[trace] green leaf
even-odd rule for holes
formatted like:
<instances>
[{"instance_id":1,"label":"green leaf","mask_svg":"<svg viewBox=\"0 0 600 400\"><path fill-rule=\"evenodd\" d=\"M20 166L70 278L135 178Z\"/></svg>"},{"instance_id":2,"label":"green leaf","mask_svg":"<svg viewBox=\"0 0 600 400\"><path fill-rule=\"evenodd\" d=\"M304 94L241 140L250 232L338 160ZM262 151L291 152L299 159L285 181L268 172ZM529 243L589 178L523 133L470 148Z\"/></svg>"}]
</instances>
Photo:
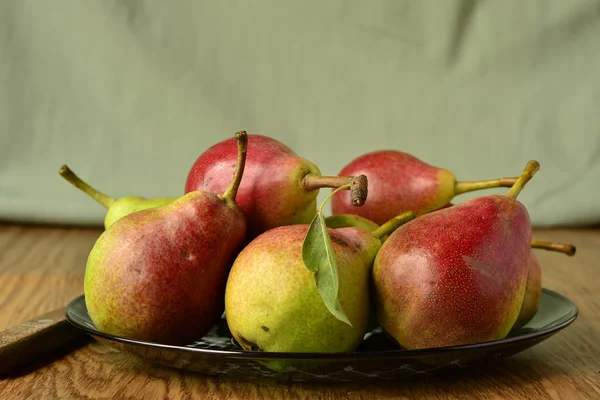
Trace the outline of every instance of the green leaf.
<instances>
[{"instance_id":1,"label":"green leaf","mask_svg":"<svg viewBox=\"0 0 600 400\"><path fill-rule=\"evenodd\" d=\"M317 289L327 308L337 319L351 326L352 325L342 308L338 298L338 292L339 286L337 265L330 237L322 214L319 210L311 223L303 243L302 252L302 256L305 266L313 273Z\"/></svg>"}]
</instances>

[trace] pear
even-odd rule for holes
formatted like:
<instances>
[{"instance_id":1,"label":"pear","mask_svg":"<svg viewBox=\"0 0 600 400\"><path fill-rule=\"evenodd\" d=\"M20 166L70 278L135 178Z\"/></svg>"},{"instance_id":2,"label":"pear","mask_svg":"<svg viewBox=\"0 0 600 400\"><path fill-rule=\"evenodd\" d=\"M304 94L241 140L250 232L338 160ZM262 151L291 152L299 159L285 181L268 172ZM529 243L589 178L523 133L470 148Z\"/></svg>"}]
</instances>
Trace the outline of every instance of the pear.
<instances>
[{"instance_id":1,"label":"pear","mask_svg":"<svg viewBox=\"0 0 600 400\"><path fill-rule=\"evenodd\" d=\"M104 221L104 226L106 230L117 220L129 214L142 210L164 205L176 200L179 197L159 197L150 199L138 196L128 196L116 199L108 196L89 185L81 179L66 165L62 165L58 173L67 181L91 197L107 209L107 212Z\"/></svg>"},{"instance_id":2,"label":"pear","mask_svg":"<svg viewBox=\"0 0 600 400\"><path fill-rule=\"evenodd\" d=\"M517 329L526 325L535 315L539 308L542 287L541 274L541 267L537 258L532 251L529 260L529 266L523 303L518 318L514 325L513 329ZM376 229L380 226L365 218L352 214L331 215L325 219L327 227L332 228L351 227L355 227L371 231ZM531 244L532 248L544 249L561 253L571 256L575 255L576 247L570 244L547 242L533 240ZM371 330L377 327L374 320L370 325ZM441 208L448 208L454 205L451 202ZM388 237L382 237L382 242Z\"/></svg>"},{"instance_id":3,"label":"pear","mask_svg":"<svg viewBox=\"0 0 600 400\"><path fill-rule=\"evenodd\" d=\"M273 138L252 133L249 137L247 167L238 193L237 202L248 220L248 241L268 230L280 226L296 224L309 224L317 213L317 198L320 188L338 188L348 184L354 177L340 176L322 176L318 167L311 161L299 156L285 144ZM231 175L235 161L235 141L228 139L214 145L202 153L193 164L186 180L185 193L195 190L208 190L219 192L226 186ZM366 185L361 188L354 188L349 191L348 202L354 207L362 206L367 196Z\"/></svg>"},{"instance_id":4,"label":"pear","mask_svg":"<svg viewBox=\"0 0 600 400\"><path fill-rule=\"evenodd\" d=\"M84 277L85 302L91 319L101 332L123 337L166 344L185 344L202 338L222 315L225 285L230 266L241 247L246 231L245 217L235 202L236 192L243 175L246 153L247 134L242 131L237 133L238 157L235 173L229 186L222 195L206 191L193 191L166 205L144 210L122 217L101 234L89 254Z\"/></svg>"},{"instance_id":5,"label":"pear","mask_svg":"<svg viewBox=\"0 0 600 400\"><path fill-rule=\"evenodd\" d=\"M518 195L539 168L539 162L530 161L521 176L506 195L491 195L475 198L453 206L423 215L404 225L391 234L382 246L375 259L373 269L373 281L378 318L382 328L402 346L407 349L435 348L489 341L505 338L518 317L523 302L531 249L531 222L526 207L516 199Z\"/></svg>"},{"instance_id":6,"label":"pear","mask_svg":"<svg viewBox=\"0 0 600 400\"><path fill-rule=\"evenodd\" d=\"M239 253L231 269L227 283L225 297L225 314L229 328L234 338L245 350L273 352L310 352L329 353L353 351L360 343L366 332L369 315L370 272L373 260L381 244L380 238L414 217L414 213L408 212L389 221L380 228L372 232L356 228L328 229L338 270L338 300L350 323L337 319L328 309L318 291L313 273L304 264L302 254L303 244L309 228L305 223L274 228L258 236Z\"/></svg>"},{"instance_id":7,"label":"pear","mask_svg":"<svg viewBox=\"0 0 600 400\"><path fill-rule=\"evenodd\" d=\"M523 302L519 314L515 323L512 329L517 329L524 326L533 319L539 309L542 286L542 275L541 266L533 251L530 252L528 263L529 265L525 292ZM541 249L558 252L570 256L576 255L576 247L570 244L539 241L534 240L531 244L532 249Z\"/></svg>"},{"instance_id":8,"label":"pear","mask_svg":"<svg viewBox=\"0 0 600 400\"><path fill-rule=\"evenodd\" d=\"M348 207L348 192L337 192L331 203L332 214L357 214L380 225L392 217L406 211L413 211L419 216L442 207L448 203L456 196L463 193L490 188L505 187L510 187L516 182L517 178L504 178L481 181L457 181L456 176L451 171L431 165L410 154L394 150L381 150L367 153L355 158L340 171L340 175L365 175L369 181L369 200L363 207Z\"/></svg>"}]
</instances>

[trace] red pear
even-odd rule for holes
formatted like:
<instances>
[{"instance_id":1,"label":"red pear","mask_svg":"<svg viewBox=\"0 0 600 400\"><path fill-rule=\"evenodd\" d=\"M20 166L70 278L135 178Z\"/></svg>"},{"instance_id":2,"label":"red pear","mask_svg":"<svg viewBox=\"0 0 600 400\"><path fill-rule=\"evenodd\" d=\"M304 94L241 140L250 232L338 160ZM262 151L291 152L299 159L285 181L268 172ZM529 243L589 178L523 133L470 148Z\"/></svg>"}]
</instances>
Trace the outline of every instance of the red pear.
<instances>
[{"instance_id":1,"label":"red pear","mask_svg":"<svg viewBox=\"0 0 600 400\"><path fill-rule=\"evenodd\" d=\"M536 314L539 308L542 289L542 271L539 261L532 250L528 261L528 272L524 297L520 312L513 328L519 328L525 326ZM572 256L576 253L576 247L570 244L546 242L533 240L531 244L532 248L543 249L557 252Z\"/></svg>"},{"instance_id":2,"label":"red pear","mask_svg":"<svg viewBox=\"0 0 600 400\"><path fill-rule=\"evenodd\" d=\"M193 191L168 204L131 213L117 220L98 238L89 255L84 278L85 301L91 319L100 331L118 336L167 344L185 344L201 338L212 328L224 310L225 286L230 267L245 238L246 222L243 214L235 202L236 193L243 174L246 155L247 134L239 131L236 135L238 150L235 173L229 185L222 195L207 191Z\"/></svg>"},{"instance_id":3,"label":"red pear","mask_svg":"<svg viewBox=\"0 0 600 400\"><path fill-rule=\"evenodd\" d=\"M340 175L365 175L369 182L369 201L359 208L349 207L348 192L337 192L332 199L332 214L355 214L368 219L376 223L381 224L393 217L407 211L414 211L418 216L437 209L441 208L452 200L456 195L481 189L501 187L510 187L516 182L517 178L506 178L483 181L457 181L455 175L448 170L436 167L424 162L412 155L397 150L384 150L367 153L353 160L340 171Z\"/></svg>"},{"instance_id":4,"label":"red pear","mask_svg":"<svg viewBox=\"0 0 600 400\"><path fill-rule=\"evenodd\" d=\"M320 187L338 188L351 182L353 177L333 176L322 176L318 167L310 161L297 155L294 151L283 143L270 137L255 134L248 137L248 154L246 168L236 200L248 221L248 239L252 239L261 233L279 226L310 223L317 212L316 201ZM235 140L227 139L214 145L201 154L193 165L188 175L185 188L186 193L196 190L206 190L217 192L223 191L233 172L236 156ZM348 201L353 207L362 205L367 195L365 178L363 188L350 191Z\"/></svg>"},{"instance_id":5,"label":"red pear","mask_svg":"<svg viewBox=\"0 0 600 400\"><path fill-rule=\"evenodd\" d=\"M481 342L504 338L515 323L523 302L531 249L531 223L526 207L515 198L539 168L539 163L531 161L519 179L506 195L489 195L469 200L451 207L426 214L400 227L388 237L377 254L373 269L373 279L380 326L407 349L433 348Z\"/></svg>"}]
</instances>

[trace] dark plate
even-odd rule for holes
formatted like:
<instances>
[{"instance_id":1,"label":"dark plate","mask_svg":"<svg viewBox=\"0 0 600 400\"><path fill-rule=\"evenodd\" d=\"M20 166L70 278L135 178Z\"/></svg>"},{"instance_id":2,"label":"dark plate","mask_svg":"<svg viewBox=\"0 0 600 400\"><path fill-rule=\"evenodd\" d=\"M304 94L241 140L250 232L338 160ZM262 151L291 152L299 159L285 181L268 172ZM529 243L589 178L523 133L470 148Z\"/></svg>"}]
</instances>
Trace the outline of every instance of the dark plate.
<instances>
[{"instance_id":1,"label":"dark plate","mask_svg":"<svg viewBox=\"0 0 600 400\"><path fill-rule=\"evenodd\" d=\"M234 341L223 318L201 341L184 346L172 346L117 337L103 333L97 330L88 316L83 295L77 298L68 305L66 314L69 321L101 342L116 349L128 352L153 362L175 368L193 371L208 375L223 375L237 379L249 380L264 377L289 381L341 382L367 380L396 380L419 374L436 374L451 369L472 366L478 363L510 356L527 349L550 337L573 322L578 314L578 309L570 300L555 292L543 288L539 311L533 320L523 328L511 332L508 337L502 340L459 346L420 350L403 350L379 328L368 333L358 349L351 353L260 353L243 351Z\"/></svg>"}]
</instances>

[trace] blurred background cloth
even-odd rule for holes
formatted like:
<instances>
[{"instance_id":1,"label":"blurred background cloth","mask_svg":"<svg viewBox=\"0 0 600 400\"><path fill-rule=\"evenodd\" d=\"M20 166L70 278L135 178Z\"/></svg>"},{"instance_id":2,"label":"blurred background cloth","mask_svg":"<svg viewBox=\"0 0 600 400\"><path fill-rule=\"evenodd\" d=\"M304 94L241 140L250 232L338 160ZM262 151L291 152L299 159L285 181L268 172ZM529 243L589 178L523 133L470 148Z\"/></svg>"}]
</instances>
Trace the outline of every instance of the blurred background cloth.
<instances>
[{"instance_id":1,"label":"blurred background cloth","mask_svg":"<svg viewBox=\"0 0 600 400\"><path fill-rule=\"evenodd\" d=\"M395 0L261 1L9 0L0 2L0 220L101 225L105 209L61 179L56 171L65 162L87 182L112 196L136 195L157 196L182 195L188 170L202 150L242 129L275 137L318 164L324 174L334 175L353 158L367 151L386 148L405 150L432 164L450 169L463 181L519 175L528 160L537 158L542 168L520 197L537 226L600 223L600 2L593 0L417 1ZM483 194L506 192L502 189L457 196L456 203Z\"/></svg>"}]
</instances>

